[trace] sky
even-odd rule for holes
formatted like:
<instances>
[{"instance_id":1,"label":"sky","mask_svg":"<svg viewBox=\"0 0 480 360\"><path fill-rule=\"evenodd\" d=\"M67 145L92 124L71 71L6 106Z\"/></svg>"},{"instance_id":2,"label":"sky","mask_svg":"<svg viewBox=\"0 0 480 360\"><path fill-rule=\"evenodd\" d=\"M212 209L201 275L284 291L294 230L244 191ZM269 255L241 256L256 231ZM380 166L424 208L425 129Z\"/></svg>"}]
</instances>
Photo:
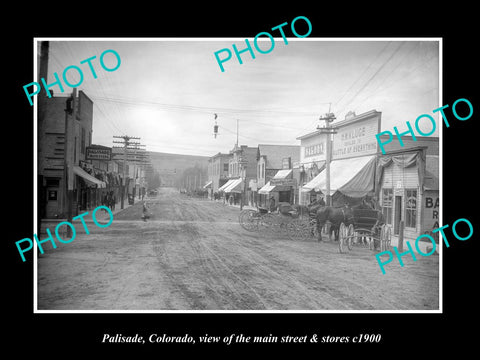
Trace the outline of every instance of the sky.
<instances>
[{"instance_id":1,"label":"sky","mask_svg":"<svg viewBox=\"0 0 480 360\"><path fill-rule=\"evenodd\" d=\"M438 114L432 114L432 110L439 107L439 40L391 39L387 40L355 39L288 38L288 44L281 38L275 38L273 50L266 54L259 53L253 45L253 39L249 39L255 54L254 60L248 51L241 54L243 64L239 63L232 48L234 43L240 51L246 47L245 38L193 39L172 38L119 40L115 39L50 39L48 83L54 82L54 71L61 77L66 66L75 65L83 70L84 79L77 89L85 92L94 102L92 143L113 147L113 136L125 135L140 137L138 141L146 146L146 150L179 154L211 156L219 152L228 153L235 145L238 125L238 145L279 144L300 145L299 136L312 132L321 124L318 118L330 110L340 122L350 110L358 114L373 110L382 112L381 129L393 131L393 126L406 130L406 120L413 124L420 114L430 114L438 122ZM121 59L119 69L109 72L104 70L99 63L100 54L109 49L117 51ZM223 63L225 71L221 71L213 53L226 48L232 52L232 59ZM96 55L92 63L98 77L94 79L87 65L79 62ZM114 67L117 59L108 52L103 59L107 67ZM75 70L69 70L66 77L72 84L80 80ZM73 89L65 85L65 92L61 93L56 86L52 88L57 96L68 96ZM267 37L257 43L265 51L272 45ZM215 114L219 126L218 137L214 137ZM432 126L427 123L419 127L425 132L429 132ZM438 136L438 129L432 136Z\"/></svg>"}]
</instances>

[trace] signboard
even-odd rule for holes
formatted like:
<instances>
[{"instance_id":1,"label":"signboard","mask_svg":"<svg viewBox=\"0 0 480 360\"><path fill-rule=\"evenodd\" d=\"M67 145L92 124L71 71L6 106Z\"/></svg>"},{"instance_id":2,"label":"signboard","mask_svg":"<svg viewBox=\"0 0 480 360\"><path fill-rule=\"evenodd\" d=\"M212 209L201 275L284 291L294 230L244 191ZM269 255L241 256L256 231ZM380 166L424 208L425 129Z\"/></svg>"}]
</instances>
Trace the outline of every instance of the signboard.
<instances>
[{"instance_id":1,"label":"signboard","mask_svg":"<svg viewBox=\"0 0 480 360\"><path fill-rule=\"evenodd\" d=\"M326 153L326 147L325 142L320 142L312 145L306 146L305 147L305 157L311 157L317 155L325 155Z\"/></svg>"},{"instance_id":2,"label":"signboard","mask_svg":"<svg viewBox=\"0 0 480 360\"><path fill-rule=\"evenodd\" d=\"M110 148L105 148L87 147L86 150L86 159L89 160L103 160L110 161L111 159L111 153L112 153Z\"/></svg>"},{"instance_id":3,"label":"signboard","mask_svg":"<svg viewBox=\"0 0 480 360\"><path fill-rule=\"evenodd\" d=\"M381 113L374 110L358 115L351 114L344 120L331 124L337 133L331 135L331 160L333 160L363 156L374 155L377 153L378 145L375 135L381 131ZM317 131L297 138L301 140L301 146L300 163L306 169L310 167L313 163L320 163L326 161L327 139L327 134L319 129Z\"/></svg>"},{"instance_id":4,"label":"signboard","mask_svg":"<svg viewBox=\"0 0 480 360\"><path fill-rule=\"evenodd\" d=\"M372 155L377 153L377 148L378 144L375 136L380 130L380 113L373 110L369 112L341 122L335 125L337 133L333 135L332 160L361 156Z\"/></svg>"},{"instance_id":5,"label":"signboard","mask_svg":"<svg viewBox=\"0 0 480 360\"><path fill-rule=\"evenodd\" d=\"M292 179L291 178L287 179L272 179L270 180L270 184L274 186L291 186L295 187L296 185L296 179Z\"/></svg>"},{"instance_id":6,"label":"signboard","mask_svg":"<svg viewBox=\"0 0 480 360\"><path fill-rule=\"evenodd\" d=\"M423 230L426 231L431 231L431 230L439 227L439 193L437 189L437 191L429 190L425 190L424 195L423 221L422 222Z\"/></svg>"},{"instance_id":7,"label":"signboard","mask_svg":"<svg viewBox=\"0 0 480 360\"><path fill-rule=\"evenodd\" d=\"M314 134L314 135L301 138L301 143L300 164L306 164L314 162L325 161L326 159L326 142L327 138L325 134L319 133Z\"/></svg>"}]
</instances>

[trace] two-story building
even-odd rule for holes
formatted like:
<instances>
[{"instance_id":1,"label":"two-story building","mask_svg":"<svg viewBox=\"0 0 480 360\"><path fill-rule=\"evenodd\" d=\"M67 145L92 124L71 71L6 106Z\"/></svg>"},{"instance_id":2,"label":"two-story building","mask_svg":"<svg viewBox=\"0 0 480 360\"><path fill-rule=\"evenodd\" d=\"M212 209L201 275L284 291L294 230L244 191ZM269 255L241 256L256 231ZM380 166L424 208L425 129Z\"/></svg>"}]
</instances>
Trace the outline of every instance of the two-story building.
<instances>
[{"instance_id":1,"label":"two-story building","mask_svg":"<svg viewBox=\"0 0 480 360\"><path fill-rule=\"evenodd\" d=\"M231 156L230 154L219 153L209 158L208 163L208 182L204 186L204 188L208 189L210 199L217 197L218 191L229 179L229 160Z\"/></svg>"},{"instance_id":2,"label":"two-story building","mask_svg":"<svg viewBox=\"0 0 480 360\"><path fill-rule=\"evenodd\" d=\"M235 144L233 149L229 153L228 181L224 185L219 188L219 192L224 193L224 199L233 204L241 203L242 200L244 205L245 204L250 195L251 190L248 186L251 179L256 179L256 164L257 148L244 145L239 146Z\"/></svg>"},{"instance_id":3,"label":"two-story building","mask_svg":"<svg viewBox=\"0 0 480 360\"><path fill-rule=\"evenodd\" d=\"M257 176L256 181L257 191L253 193L253 198L255 205L264 207L268 205L269 199L273 198L276 204L283 202L295 203L298 196L297 180L298 181L297 175L298 171L292 166L299 161L300 153L300 146L296 145L279 145L259 144L257 148Z\"/></svg>"},{"instance_id":4,"label":"two-story building","mask_svg":"<svg viewBox=\"0 0 480 360\"><path fill-rule=\"evenodd\" d=\"M65 218L70 211L73 217L80 211L91 208L95 202L91 200L96 198L96 189L106 188L105 182L97 178L86 170L84 165L86 158L86 148L91 145L92 135L93 109L93 101L82 91L77 92L75 88L70 97L60 97L42 98L38 100L42 103L42 122L38 130L38 156L39 214L41 218Z\"/></svg>"},{"instance_id":5,"label":"two-story building","mask_svg":"<svg viewBox=\"0 0 480 360\"><path fill-rule=\"evenodd\" d=\"M386 223L391 226L393 235L392 244L397 245L400 226L400 222L404 222L404 239L414 241L419 235L430 231L438 225L439 211L439 146L438 137L427 137L417 136L415 140L410 136L402 136L403 146L396 140L385 145L386 154L381 154L375 135L381 132L381 113L373 110L359 115L351 113L343 120L330 124L336 130L331 140L330 191L333 206L340 206L344 204L354 205L365 199L371 200L384 215ZM317 131L301 136L301 155L300 159L301 179L300 188L302 204L307 204L317 196L325 196L327 192L327 181L325 168L327 136L320 128Z\"/></svg>"}]
</instances>

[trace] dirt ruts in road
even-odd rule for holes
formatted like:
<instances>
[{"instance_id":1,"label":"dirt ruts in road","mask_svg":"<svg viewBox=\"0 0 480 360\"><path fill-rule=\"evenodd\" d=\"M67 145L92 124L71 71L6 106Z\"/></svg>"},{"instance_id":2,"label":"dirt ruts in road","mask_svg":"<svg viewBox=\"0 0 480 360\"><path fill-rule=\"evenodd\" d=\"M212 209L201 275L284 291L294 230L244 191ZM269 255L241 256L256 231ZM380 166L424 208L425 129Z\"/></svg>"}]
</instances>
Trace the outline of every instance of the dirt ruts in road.
<instances>
[{"instance_id":1,"label":"dirt ruts in road","mask_svg":"<svg viewBox=\"0 0 480 360\"><path fill-rule=\"evenodd\" d=\"M179 310L412 310L438 309L438 256L425 257L413 262L404 257L405 267L393 263L386 275L381 274L372 252L365 248L355 248L348 254L339 254L337 244L333 242L299 241L292 240L282 233L249 232L238 226L239 209L209 200L188 197L170 189L161 189L159 197L147 199L152 218L145 223L141 219L143 205L139 202L116 214L110 227L93 231L90 235L80 234L74 242L60 245L58 249L48 251L38 259L38 309Z\"/></svg>"}]
</instances>

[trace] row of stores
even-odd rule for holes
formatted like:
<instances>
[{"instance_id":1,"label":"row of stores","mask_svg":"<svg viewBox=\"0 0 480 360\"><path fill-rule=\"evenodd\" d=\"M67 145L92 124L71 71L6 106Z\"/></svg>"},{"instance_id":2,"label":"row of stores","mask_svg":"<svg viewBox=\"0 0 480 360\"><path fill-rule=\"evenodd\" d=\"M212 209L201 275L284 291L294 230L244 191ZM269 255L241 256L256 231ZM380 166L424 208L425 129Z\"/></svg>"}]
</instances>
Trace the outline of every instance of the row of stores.
<instances>
[{"instance_id":1,"label":"row of stores","mask_svg":"<svg viewBox=\"0 0 480 360\"><path fill-rule=\"evenodd\" d=\"M429 232L438 227L439 209L439 198L438 155L428 155L428 147L420 146L404 150L393 151L384 155L368 156L332 161L330 167L330 192L333 206L354 205L366 200L375 208L382 211L386 223L391 226L394 235L399 235L400 221L404 222L404 233L405 239L415 239L421 234ZM319 197L323 197L327 194L326 183L326 172L323 166L319 174L300 188L300 204L308 204Z\"/></svg>"},{"instance_id":2,"label":"row of stores","mask_svg":"<svg viewBox=\"0 0 480 360\"><path fill-rule=\"evenodd\" d=\"M330 194L332 206L353 205L366 201L383 213L386 223L392 227L394 245L400 228L400 221L404 223L404 240L415 240L419 235L430 232L439 226L439 143L437 137L417 137L415 140L407 136L403 136L404 147L392 141L386 148L386 155L379 152L375 135L380 132L381 113L373 110L360 115L350 114L344 120L336 123L333 127L335 131L333 135L327 135L322 129L298 138L301 142L299 159L282 168L275 171L273 175L263 181L258 178L243 178L228 179L219 189L229 203L235 204L243 195L246 204L256 207L268 207L273 199L275 204L282 202L306 205L327 195L326 159L327 145L327 136L331 136L330 185Z\"/></svg>"}]
</instances>

